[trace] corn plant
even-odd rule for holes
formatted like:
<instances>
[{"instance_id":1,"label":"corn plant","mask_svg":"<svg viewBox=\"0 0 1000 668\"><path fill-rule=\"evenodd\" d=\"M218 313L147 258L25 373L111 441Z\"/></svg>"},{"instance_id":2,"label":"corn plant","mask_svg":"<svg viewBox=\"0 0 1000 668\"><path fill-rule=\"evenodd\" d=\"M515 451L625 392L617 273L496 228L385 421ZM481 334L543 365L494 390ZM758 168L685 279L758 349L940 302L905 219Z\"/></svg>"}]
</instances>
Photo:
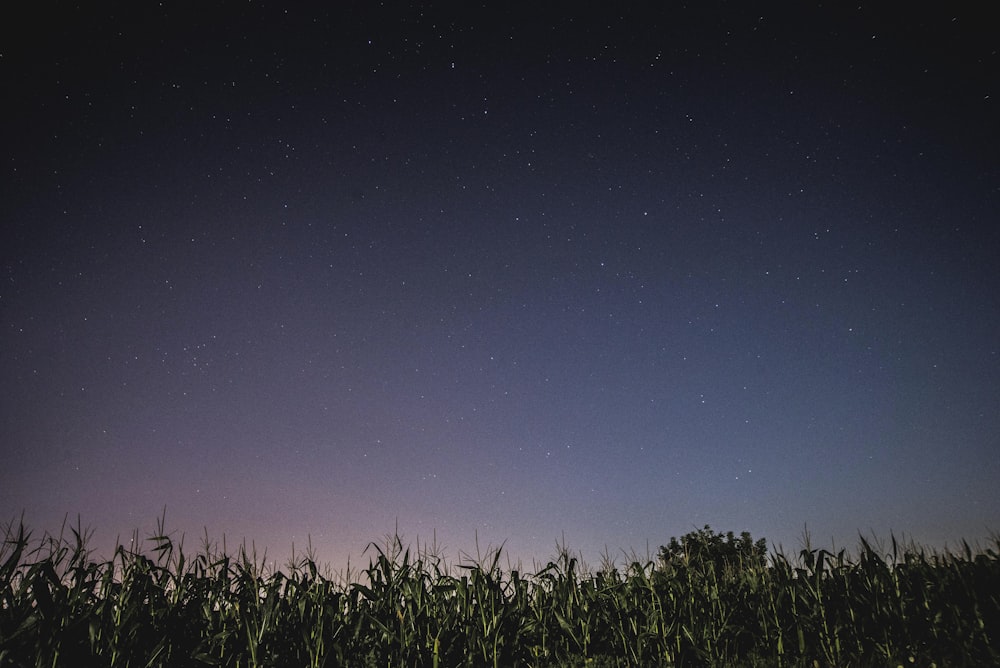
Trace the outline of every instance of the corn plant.
<instances>
[{"instance_id":1,"label":"corn plant","mask_svg":"<svg viewBox=\"0 0 1000 668\"><path fill-rule=\"evenodd\" d=\"M535 574L501 568L500 548L450 567L435 552L409 550L397 535L372 548L368 569L338 581L321 571L310 551L277 570L244 544L233 556L205 541L192 557L165 529L161 518L152 537L117 547L109 561L94 560L85 546L90 534L78 525L35 539L22 522L6 524L0 549L0 666L164 667L210 665L232 668L279 667L401 666L419 668L512 666L535 667L835 666L848 665L899 666L1000 665L1000 537L984 549L931 552L891 537L888 549L862 537L855 555L806 547L792 558L778 550L767 556L762 541L699 530L661 548L658 561L633 559L621 569L609 559L593 573L565 548Z\"/></svg>"}]
</instances>

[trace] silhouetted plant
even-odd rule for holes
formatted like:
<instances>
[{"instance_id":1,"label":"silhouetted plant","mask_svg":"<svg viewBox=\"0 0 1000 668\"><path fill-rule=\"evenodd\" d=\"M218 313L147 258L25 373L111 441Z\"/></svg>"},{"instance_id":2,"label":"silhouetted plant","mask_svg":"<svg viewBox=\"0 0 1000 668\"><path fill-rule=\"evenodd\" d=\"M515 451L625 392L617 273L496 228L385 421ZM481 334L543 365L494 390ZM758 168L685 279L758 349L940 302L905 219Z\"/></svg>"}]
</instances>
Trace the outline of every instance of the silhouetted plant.
<instances>
[{"instance_id":1,"label":"silhouetted plant","mask_svg":"<svg viewBox=\"0 0 1000 668\"><path fill-rule=\"evenodd\" d=\"M929 554L915 545L901 546L893 539L889 552L862 538L857 557L806 547L793 559L780 552L767 555L764 542L703 529L671 541L660 550L658 562L634 560L620 571L612 562L592 573L566 549L534 575L500 569L500 549L448 569L435 553L409 551L397 535L372 551L372 560L356 581L334 581L321 573L310 553L279 570L267 570L264 558L244 546L232 557L208 544L190 559L159 523L144 553L137 536L129 549L119 546L110 561L92 561L86 548L87 533L78 528L35 541L22 523L5 526L0 551L0 666L178 666L211 665L232 667L409 666L413 667L550 666L610 667L917 665L1000 665L1000 536L989 549Z\"/></svg>"}]
</instances>

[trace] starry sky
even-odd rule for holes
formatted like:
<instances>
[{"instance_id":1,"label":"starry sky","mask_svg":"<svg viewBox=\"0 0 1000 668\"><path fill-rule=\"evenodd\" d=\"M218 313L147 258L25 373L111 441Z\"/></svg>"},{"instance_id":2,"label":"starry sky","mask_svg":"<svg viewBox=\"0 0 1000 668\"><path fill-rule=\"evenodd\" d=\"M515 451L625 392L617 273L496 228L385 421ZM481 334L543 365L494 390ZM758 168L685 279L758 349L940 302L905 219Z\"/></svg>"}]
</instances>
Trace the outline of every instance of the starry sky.
<instances>
[{"instance_id":1,"label":"starry sky","mask_svg":"<svg viewBox=\"0 0 1000 668\"><path fill-rule=\"evenodd\" d=\"M579 3L232 2L39 7L3 28L0 334L2 393L0 518L55 532L65 517L93 528L97 550L154 528L158 517L193 550L205 534L232 547L244 539L281 561L310 542L322 562L363 564L366 544L398 531L408 543L436 541L450 557L502 543L511 560L546 561L561 542L588 560L650 550L705 524L799 549L805 527L820 546L855 547L859 534L910 538L932 546L987 539L1000 525L1000 157L997 32L977 10L907 5L903 12L856 3L640 3L582 8Z\"/></svg>"}]
</instances>

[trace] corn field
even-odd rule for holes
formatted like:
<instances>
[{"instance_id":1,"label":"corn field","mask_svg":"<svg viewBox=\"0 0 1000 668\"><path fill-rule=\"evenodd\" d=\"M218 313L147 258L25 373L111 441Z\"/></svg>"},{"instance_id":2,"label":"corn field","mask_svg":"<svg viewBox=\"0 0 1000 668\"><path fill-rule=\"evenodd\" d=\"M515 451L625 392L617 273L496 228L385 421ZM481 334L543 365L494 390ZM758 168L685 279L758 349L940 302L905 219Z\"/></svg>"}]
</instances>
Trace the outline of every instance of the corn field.
<instances>
[{"instance_id":1,"label":"corn field","mask_svg":"<svg viewBox=\"0 0 1000 668\"><path fill-rule=\"evenodd\" d=\"M606 558L600 569L588 570L564 548L551 563L530 574L501 565L501 549L451 568L428 550L410 552L397 536L369 548L368 567L352 577L325 575L308 553L281 568L269 567L244 545L233 556L208 544L190 558L160 526L143 549L119 546L110 560L92 560L87 548L88 534L79 527L34 541L22 522L5 526L0 561L0 666L228 666L349 667L570 666L1000 666L1000 536L986 549L929 552L913 544L882 547L862 539L854 556L806 547L791 559L779 550L768 554L765 542L704 529L670 541L655 557L633 560L620 568Z\"/></svg>"}]
</instances>

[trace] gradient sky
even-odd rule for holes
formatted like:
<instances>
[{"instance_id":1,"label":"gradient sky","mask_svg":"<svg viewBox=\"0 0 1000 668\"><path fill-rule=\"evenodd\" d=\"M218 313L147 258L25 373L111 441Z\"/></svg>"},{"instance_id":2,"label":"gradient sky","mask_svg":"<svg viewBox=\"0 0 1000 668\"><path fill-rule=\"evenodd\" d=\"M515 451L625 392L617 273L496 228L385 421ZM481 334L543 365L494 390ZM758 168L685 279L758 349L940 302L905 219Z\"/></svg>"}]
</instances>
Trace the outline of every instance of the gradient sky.
<instances>
[{"instance_id":1,"label":"gradient sky","mask_svg":"<svg viewBox=\"0 0 1000 668\"><path fill-rule=\"evenodd\" d=\"M293 3L226 2L37 10L21 24L6 24L0 61L4 80L0 342L2 397L0 518L57 531L65 515L95 529L95 547L152 530L165 507L167 527L194 549L205 532L232 547L245 538L281 561L310 538L321 560L337 567L397 528L407 542L438 540L450 557L501 542L514 560L548 560L560 540L594 564L602 552L647 551L705 524L798 548L805 526L821 546L854 547L859 535L904 536L933 546L985 539L1000 526L1000 187L997 36L986 16L948 8L888 10L793 3L749 10L741 3L657 3L608 11L530 4Z\"/></svg>"}]
</instances>

